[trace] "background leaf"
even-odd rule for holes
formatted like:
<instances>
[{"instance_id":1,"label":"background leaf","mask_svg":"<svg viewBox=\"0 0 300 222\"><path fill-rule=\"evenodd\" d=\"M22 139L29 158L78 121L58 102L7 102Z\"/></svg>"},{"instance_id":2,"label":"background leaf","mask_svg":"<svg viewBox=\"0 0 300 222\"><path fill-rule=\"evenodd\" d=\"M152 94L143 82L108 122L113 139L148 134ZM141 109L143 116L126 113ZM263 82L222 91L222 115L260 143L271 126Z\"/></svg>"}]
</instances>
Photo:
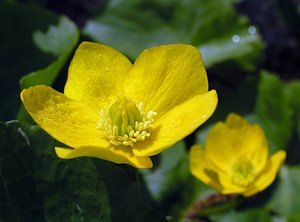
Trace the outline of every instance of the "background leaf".
<instances>
[{"instance_id":1,"label":"background leaf","mask_svg":"<svg viewBox=\"0 0 300 222\"><path fill-rule=\"evenodd\" d=\"M46 84L51 85L62 67L65 63L69 55L77 43L78 39L78 31L76 27L70 20L63 16L60 17L51 13L31 5L10 2L0 4L0 24L1 28L0 43L0 92L2 96L0 98L0 104L1 108L0 115L1 120L15 119L20 102L19 95L19 78L28 73L32 73L23 79L21 84L23 88L36 84Z\"/></svg>"},{"instance_id":2,"label":"background leaf","mask_svg":"<svg viewBox=\"0 0 300 222\"><path fill-rule=\"evenodd\" d=\"M249 25L246 18L238 15L234 9L234 1L230 0L221 1L213 0L208 2L204 0L197 1L193 0L182 1L178 0L159 1L115 0L109 1L105 11L94 19L87 22L84 31L88 36L95 40L112 46L117 48L131 58L135 58L143 49L157 45L171 43L189 43L199 48L202 53L206 67L210 67L215 64L229 60L233 60L247 68L253 68L253 59L257 58L258 54L262 48L262 44L258 35L255 27Z\"/></svg>"},{"instance_id":3,"label":"background leaf","mask_svg":"<svg viewBox=\"0 0 300 222\"><path fill-rule=\"evenodd\" d=\"M270 148L272 153L279 149L286 149L289 142L292 136L292 132L293 122L292 118L293 110L291 109L289 99L286 92L286 87L285 83L281 81L278 77L267 72L262 72L260 77L260 81L258 89L258 94L256 108L255 113L259 123L263 127L268 138Z\"/></svg>"},{"instance_id":4,"label":"background leaf","mask_svg":"<svg viewBox=\"0 0 300 222\"><path fill-rule=\"evenodd\" d=\"M294 111L294 118L296 125L296 129L299 141L300 139L300 96L299 98L300 92L300 81L298 80L293 80L295 81L290 81L287 85L287 92L290 104Z\"/></svg>"},{"instance_id":5,"label":"background leaf","mask_svg":"<svg viewBox=\"0 0 300 222\"><path fill-rule=\"evenodd\" d=\"M213 220L213 221L218 222L254 222L252 221L259 222L270 222L272 221L270 216L266 210L262 209L247 209L249 210L237 211L233 211L227 212L223 214L212 216Z\"/></svg>"},{"instance_id":6,"label":"background leaf","mask_svg":"<svg viewBox=\"0 0 300 222\"><path fill-rule=\"evenodd\" d=\"M21 78L20 83L22 89L27 88L31 86L41 84L48 85L52 85L59 72L67 60L69 55L77 44L79 36L78 31L76 27L70 20L65 17L60 17L59 22L57 26L50 25L46 33L41 32L39 30L33 33L33 41L43 52L52 54L57 56L57 60L52 63L45 68L31 73Z\"/></svg>"},{"instance_id":7,"label":"background leaf","mask_svg":"<svg viewBox=\"0 0 300 222\"><path fill-rule=\"evenodd\" d=\"M0 197L0 221L109 221L150 221L165 221L164 216L144 202L141 198L137 183L131 180L132 179L125 169L115 164L97 159L89 158L83 158L68 160L61 160L56 157L53 146L57 143L36 126L31 126L27 124L18 122L9 122L0 124Z\"/></svg>"},{"instance_id":8,"label":"background leaf","mask_svg":"<svg viewBox=\"0 0 300 222\"><path fill-rule=\"evenodd\" d=\"M280 180L277 188L274 193L273 197L268 205L269 210L273 212L283 218L288 222L297 221L300 217L299 207L300 205L300 200L298 197L300 186L300 170L299 166L297 167L286 167L286 166L281 169L279 176Z\"/></svg>"},{"instance_id":9,"label":"background leaf","mask_svg":"<svg viewBox=\"0 0 300 222\"><path fill-rule=\"evenodd\" d=\"M177 219L183 217L187 207L191 203L195 196L195 178L190 174L188 160L188 153L185 145L183 141L176 144L172 147L163 152L157 157L156 156L154 160L155 168L141 171L147 187L151 195L154 199L159 208L163 210L164 214L172 217ZM172 202L172 204L168 203Z\"/></svg>"}]
</instances>

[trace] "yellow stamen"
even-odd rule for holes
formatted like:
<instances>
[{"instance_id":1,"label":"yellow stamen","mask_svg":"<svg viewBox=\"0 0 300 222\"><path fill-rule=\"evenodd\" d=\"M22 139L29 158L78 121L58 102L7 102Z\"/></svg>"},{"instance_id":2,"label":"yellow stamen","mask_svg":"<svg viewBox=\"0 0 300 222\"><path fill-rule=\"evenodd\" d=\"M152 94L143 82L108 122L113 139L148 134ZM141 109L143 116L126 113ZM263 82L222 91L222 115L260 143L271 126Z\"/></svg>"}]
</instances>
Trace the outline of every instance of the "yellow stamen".
<instances>
[{"instance_id":1,"label":"yellow stamen","mask_svg":"<svg viewBox=\"0 0 300 222\"><path fill-rule=\"evenodd\" d=\"M154 118L157 114L153 111L147 112L144 111L143 104L139 103L138 105L128 98L122 98L117 100L112 104L111 104L108 110L101 110L100 115L100 120L98 124L98 129L102 130L106 133L107 137L112 144L116 146L121 145L130 146L134 146L134 142L143 141L148 137L150 137L150 128L154 120Z\"/></svg>"},{"instance_id":2,"label":"yellow stamen","mask_svg":"<svg viewBox=\"0 0 300 222\"><path fill-rule=\"evenodd\" d=\"M251 161L248 160L243 158L239 158L234 161L229 170L229 173L232 179L232 182L237 185L239 186L246 187L250 185L254 180L256 175L255 170L255 168Z\"/></svg>"}]
</instances>

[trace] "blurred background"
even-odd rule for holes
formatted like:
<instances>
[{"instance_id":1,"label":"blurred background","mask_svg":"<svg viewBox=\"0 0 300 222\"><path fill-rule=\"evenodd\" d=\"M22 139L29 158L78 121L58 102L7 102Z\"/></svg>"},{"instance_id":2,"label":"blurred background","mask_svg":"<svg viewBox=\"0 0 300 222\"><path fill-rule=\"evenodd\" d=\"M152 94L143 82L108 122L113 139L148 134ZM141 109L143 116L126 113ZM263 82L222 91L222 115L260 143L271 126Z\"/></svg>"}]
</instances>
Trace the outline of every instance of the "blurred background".
<instances>
[{"instance_id":1,"label":"blurred background","mask_svg":"<svg viewBox=\"0 0 300 222\"><path fill-rule=\"evenodd\" d=\"M233 10L241 16L246 16L250 24L254 25L258 30L264 43L263 57L261 63L259 63L260 67L279 73L284 79L291 79L299 77L299 69L297 73L297 63L299 59L299 40L300 32L299 28L300 22L299 16L300 0L267 0L263 1L255 0L226 0L212 1L212 3L206 3L203 1L189 1L181 1L183 5L196 13L201 14L194 18L203 19L201 13L206 8L211 9L207 16L212 16L212 14L216 14L221 17L225 14L229 7L233 6ZM68 0L64 1L56 0L19 0L21 2L34 4L53 12L66 15L82 28L93 18L98 15L104 14L107 9L110 5L125 4L121 1L97 0L82 1L78 0ZM178 15L174 14L180 1L169 1L171 0L161 1L149 0L147 1L144 0L140 1L128 1L129 5L133 3L136 11L126 11L124 7L122 13L124 17L129 22L135 24L151 23L153 21L137 21L138 15L133 15L137 12L141 14L148 13L153 13L153 16L161 20L167 25L181 16L185 17L191 15L186 15L184 10ZM222 25L229 27L234 24L224 22ZM219 35L223 35L221 26ZM228 6L223 9L222 4ZM185 22L197 22L191 20ZM211 27L211 29L217 29L217 27ZM208 30L202 29L202 33ZM182 33L185 30L177 30ZM197 5L199 9L193 7ZM189 26L192 24L185 24Z\"/></svg>"}]
</instances>

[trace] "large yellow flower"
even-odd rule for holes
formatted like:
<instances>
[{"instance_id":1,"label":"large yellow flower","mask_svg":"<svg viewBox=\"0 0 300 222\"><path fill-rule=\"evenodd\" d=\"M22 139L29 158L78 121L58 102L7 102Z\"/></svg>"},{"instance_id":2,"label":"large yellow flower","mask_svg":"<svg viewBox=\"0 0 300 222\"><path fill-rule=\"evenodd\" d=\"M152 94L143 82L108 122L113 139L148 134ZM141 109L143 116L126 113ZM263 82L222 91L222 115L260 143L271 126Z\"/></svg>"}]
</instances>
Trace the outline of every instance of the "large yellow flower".
<instances>
[{"instance_id":1,"label":"large yellow flower","mask_svg":"<svg viewBox=\"0 0 300 222\"><path fill-rule=\"evenodd\" d=\"M263 131L258 125L249 123L237 114L229 114L225 123L221 122L217 123L209 133L206 140L206 146L204 150L200 145L194 145L190 152L190 168L193 175L215 189L224 194L241 194L245 196L250 196L265 189L273 182L280 167L284 161L286 155L285 151L278 151L268 159L268 145Z\"/></svg>"},{"instance_id":2,"label":"large yellow flower","mask_svg":"<svg viewBox=\"0 0 300 222\"><path fill-rule=\"evenodd\" d=\"M22 90L21 97L26 109L39 126L56 139L70 147L55 147L55 151L59 157L64 159L86 156L96 157L118 163L126 163L138 168L152 168L152 160L148 157L154 155L164 150L191 133L211 116L215 109L217 102L217 96L214 90L208 91L207 75L198 50L190 45L179 44L158 46L143 51L133 65L124 55L107 46L88 42L83 42L78 48L70 65L68 77L63 94L47 86L41 85Z\"/></svg>"}]
</instances>

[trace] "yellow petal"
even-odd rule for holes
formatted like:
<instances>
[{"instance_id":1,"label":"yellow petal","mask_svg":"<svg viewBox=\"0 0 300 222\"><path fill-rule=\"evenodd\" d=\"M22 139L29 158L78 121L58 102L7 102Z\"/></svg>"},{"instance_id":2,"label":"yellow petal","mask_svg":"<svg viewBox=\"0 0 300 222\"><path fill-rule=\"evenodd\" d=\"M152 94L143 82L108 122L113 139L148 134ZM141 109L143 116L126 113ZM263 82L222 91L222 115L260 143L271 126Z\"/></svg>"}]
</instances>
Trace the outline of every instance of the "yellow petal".
<instances>
[{"instance_id":1,"label":"yellow petal","mask_svg":"<svg viewBox=\"0 0 300 222\"><path fill-rule=\"evenodd\" d=\"M228 127L234 128L238 128L243 127L249 125L248 121L239 115L234 113L229 113L227 117L226 116L226 120L225 122Z\"/></svg>"},{"instance_id":2,"label":"yellow petal","mask_svg":"<svg viewBox=\"0 0 300 222\"><path fill-rule=\"evenodd\" d=\"M252 189L245 193L244 195L246 196L250 196L258 192L263 190L267 187L275 180L277 173L278 172L286 157L286 152L282 150L281 150L272 155L272 156L268 162L264 170L262 171L257 179L254 184L253 187L257 188L256 189Z\"/></svg>"},{"instance_id":3,"label":"yellow petal","mask_svg":"<svg viewBox=\"0 0 300 222\"><path fill-rule=\"evenodd\" d=\"M261 171L265 166L267 161L268 155L268 146L265 135L263 131L259 126L254 124L250 124L245 120L235 114L230 114L225 123L221 122L217 123L214 127L209 133L206 140L206 148L211 160L220 168L225 170L229 168L232 163L235 159L245 159L251 161L255 167L257 171Z\"/></svg>"},{"instance_id":4,"label":"yellow petal","mask_svg":"<svg viewBox=\"0 0 300 222\"><path fill-rule=\"evenodd\" d=\"M134 154L138 156L151 156L157 154L165 149L166 149L191 133L196 129L211 116L215 109L217 104L217 96L216 91L212 90L211 91L195 96L186 101L180 105L174 108L153 122L153 126L150 133L150 137L145 140L146 141L136 143L133 149Z\"/></svg>"},{"instance_id":5,"label":"yellow petal","mask_svg":"<svg viewBox=\"0 0 300 222\"><path fill-rule=\"evenodd\" d=\"M195 145L191 147L189 158L190 162L189 162L191 173L200 180L206 184L220 191L222 190L222 186L219 182L219 180L216 172L212 169L210 168L212 167L208 159L207 159L205 150L199 145Z\"/></svg>"},{"instance_id":6,"label":"yellow petal","mask_svg":"<svg viewBox=\"0 0 300 222\"><path fill-rule=\"evenodd\" d=\"M130 61L122 54L110 47L100 44L88 42L84 42L78 47L69 67L68 77L64 91L65 95L71 98L82 102L93 108L95 112L99 113L100 109L107 109L111 103L113 103L117 95L123 95L123 82L125 77L127 77L127 73L132 65Z\"/></svg>"},{"instance_id":7,"label":"yellow petal","mask_svg":"<svg viewBox=\"0 0 300 222\"><path fill-rule=\"evenodd\" d=\"M101 131L97 130L97 126L100 116L95 113L88 107L73 100L68 98L63 94L56 91L50 87L41 85L39 86L31 87L22 91L21 98L27 111L40 127L57 140L71 147L75 148L88 145L107 147L110 145L107 141L103 139L103 135Z\"/></svg>"},{"instance_id":8,"label":"yellow petal","mask_svg":"<svg viewBox=\"0 0 300 222\"><path fill-rule=\"evenodd\" d=\"M130 71L126 80L125 78L125 87L126 95L130 96L135 102L143 102L145 110L157 112L158 116L167 112L174 107L179 105L194 96L207 91L208 87L207 77L206 73L199 50L189 45L179 44L173 45L166 45L154 47L143 51L137 59Z\"/></svg>"},{"instance_id":9,"label":"yellow petal","mask_svg":"<svg viewBox=\"0 0 300 222\"><path fill-rule=\"evenodd\" d=\"M207 155L207 152L198 145L194 145L191 149L190 154L190 165L191 173L206 184L214 188L221 193L226 194L238 194L242 192L244 192L245 189L236 185L232 183L231 179L226 172L223 171L217 168L211 161Z\"/></svg>"},{"instance_id":10,"label":"yellow petal","mask_svg":"<svg viewBox=\"0 0 300 222\"><path fill-rule=\"evenodd\" d=\"M89 157L95 157L106 160L116 163L121 164L129 164L137 168L151 168L152 166L152 162L150 158L148 157L137 157L133 155L132 151L126 147L121 147L117 148L113 146L107 147L106 148L91 146L88 146L84 147L79 147L75 149L64 148L60 147L55 147L56 154L61 158L65 159L69 159L73 158L86 156Z\"/></svg>"}]
</instances>

